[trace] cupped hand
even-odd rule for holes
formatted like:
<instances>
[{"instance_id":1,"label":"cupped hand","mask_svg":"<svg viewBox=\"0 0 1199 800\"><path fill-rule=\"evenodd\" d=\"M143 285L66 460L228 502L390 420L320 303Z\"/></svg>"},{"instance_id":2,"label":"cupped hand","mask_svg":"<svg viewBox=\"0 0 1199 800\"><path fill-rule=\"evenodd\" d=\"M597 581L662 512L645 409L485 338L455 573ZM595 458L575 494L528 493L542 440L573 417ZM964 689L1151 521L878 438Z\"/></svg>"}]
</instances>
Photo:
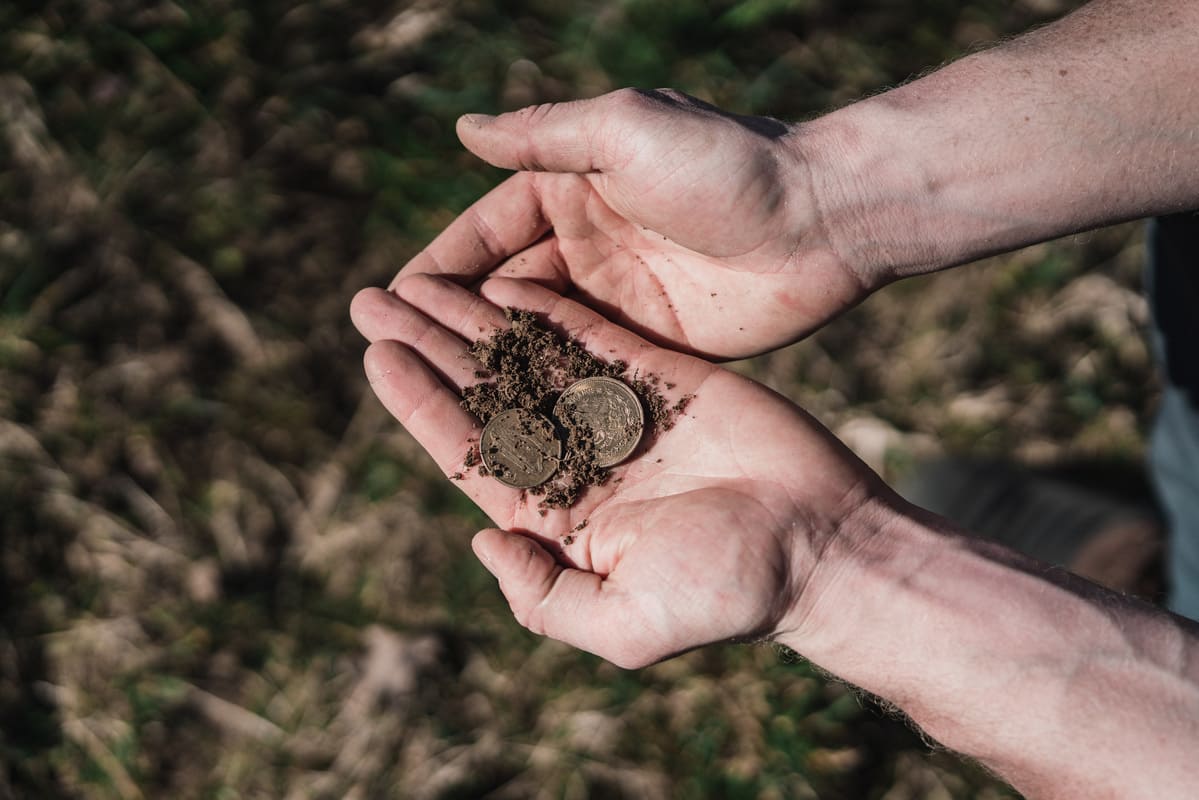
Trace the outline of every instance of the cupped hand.
<instances>
[{"instance_id":1,"label":"cupped hand","mask_svg":"<svg viewBox=\"0 0 1199 800\"><path fill-rule=\"evenodd\" d=\"M744 637L765 637L798 630L815 598L805 589L842 522L879 489L873 474L817 423L787 400L752 381L697 358L657 347L579 304L530 281L496 278L483 283L477 294L435 276L416 275L400 280L391 292L369 288L356 297L351 310L355 324L372 343L365 355L366 371L375 394L450 476L465 472L456 482L498 526L478 533L473 549L498 581L518 621L535 632L562 640L626 667L641 666L706 643ZM630 371L657 374L673 396L694 395L672 429L655 433L602 485L587 488L573 507L540 513L537 498L463 468L464 458L480 434L479 421L459 406L460 389L477 381L467 342L506 325L505 306L533 310L551 326L603 357L627 361Z\"/></svg>"},{"instance_id":2,"label":"cupped hand","mask_svg":"<svg viewBox=\"0 0 1199 800\"><path fill-rule=\"evenodd\" d=\"M469 115L459 120L458 135L468 148L491 164L520 171L468 209L399 273L399 278L420 272L440 274L468 283L490 274L533 279L577 299L652 340L675 349L718 358L749 356L792 342L861 299L871 287L835 253L823 229L809 160L805 156L806 128L790 128L773 119L734 116L676 92L622 90L591 100L539 106L495 117Z\"/></svg>"}]
</instances>

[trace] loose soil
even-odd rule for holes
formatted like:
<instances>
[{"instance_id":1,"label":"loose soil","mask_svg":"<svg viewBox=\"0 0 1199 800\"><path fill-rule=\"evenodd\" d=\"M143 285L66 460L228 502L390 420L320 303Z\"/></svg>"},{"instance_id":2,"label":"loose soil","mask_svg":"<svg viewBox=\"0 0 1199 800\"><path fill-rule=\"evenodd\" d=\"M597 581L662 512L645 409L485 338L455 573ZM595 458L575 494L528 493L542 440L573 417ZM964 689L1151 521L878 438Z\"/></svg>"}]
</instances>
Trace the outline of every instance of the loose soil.
<instances>
[{"instance_id":1,"label":"loose soil","mask_svg":"<svg viewBox=\"0 0 1199 800\"><path fill-rule=\"evenodd\" d=\"M688 394L670 405L658 387L674 388L655 375L627 374L628 366L624 361L607 362L585 350L578 342L562 336L542 324L534 312L509 307L505 312L511 326L473 343L469 351L485 368L475 373L481 382L464 389L461 405L485 423L506 409L522 408L541 414L555 422L563 442L563 458L555 475L545 483L527 490L531 494L544 496L538 506L543 515L547 509L571 507L585 487L607 483L611 471L596 464L595 434L587 424L558 419L552 414L556 400L567 387L580 379L601 376L619 379L632 388L645 410L646 428L643 438L671 428L691 398ZM477 468L480 474L487 474L475 445L467 454L463 464L464 469Z\"/></svg>"}]
</instances>

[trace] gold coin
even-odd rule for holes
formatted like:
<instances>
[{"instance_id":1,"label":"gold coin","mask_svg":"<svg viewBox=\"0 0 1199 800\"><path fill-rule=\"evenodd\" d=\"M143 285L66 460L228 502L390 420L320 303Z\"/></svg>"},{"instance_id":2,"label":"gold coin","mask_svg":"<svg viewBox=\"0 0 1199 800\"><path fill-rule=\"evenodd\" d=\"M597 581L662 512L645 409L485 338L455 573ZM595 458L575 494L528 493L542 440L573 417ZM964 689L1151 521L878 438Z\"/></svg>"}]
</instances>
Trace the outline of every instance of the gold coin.
<instances>
[{"instance_id":1,"label":"gold coin","mask_svg":"<svg viewBox=\"0 0 1199 800\"><path fill-rule=\"evenodd\" d=\"M591 430L596 448L596 464L601 467L611 467L625 460L636 447L642 437L645 425L644 413L640 400L629 386L617 379L605 377L591 377L576 382L566 389L556 402L554 413L564 425L570 423Z\"/></svg>"}]
</instances>

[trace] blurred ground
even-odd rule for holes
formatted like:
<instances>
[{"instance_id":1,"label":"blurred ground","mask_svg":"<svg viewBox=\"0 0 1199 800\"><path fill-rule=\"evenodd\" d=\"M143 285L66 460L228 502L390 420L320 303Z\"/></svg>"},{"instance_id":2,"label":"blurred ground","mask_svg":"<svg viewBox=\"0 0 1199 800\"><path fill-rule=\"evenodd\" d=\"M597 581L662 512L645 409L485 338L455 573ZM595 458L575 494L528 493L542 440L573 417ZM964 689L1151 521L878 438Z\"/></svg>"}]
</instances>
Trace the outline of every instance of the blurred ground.
<instances>
[{"instance_id":1,"label":"blurred ground","mask_svg":"<svg viewBox=\"0 0 1199 800\"><path fill-rule=\"evenodd\" d=\"M466 542L484 520L384 414L366 388L346 307L357 288L382 282L458 211L502 177L462 152L451 132L457 114L595 94L623 85L674 86L735 111L798 119L892 84L987 41L1061 14L1058 0L890 3L885 0L402 2L57 2L0 4L0 797L467 797L1002 798L1012 794L802 663L768 648L710 648L632 675L519 630ZM799 401L891 478L925 455L952 449L1045 464L1083 461L1135 472L1155 392L1139 288L1139 229L1131 225L1029 249L989 263L891 287L803 344L738 366Z\"/></svg>"}]
</instances>

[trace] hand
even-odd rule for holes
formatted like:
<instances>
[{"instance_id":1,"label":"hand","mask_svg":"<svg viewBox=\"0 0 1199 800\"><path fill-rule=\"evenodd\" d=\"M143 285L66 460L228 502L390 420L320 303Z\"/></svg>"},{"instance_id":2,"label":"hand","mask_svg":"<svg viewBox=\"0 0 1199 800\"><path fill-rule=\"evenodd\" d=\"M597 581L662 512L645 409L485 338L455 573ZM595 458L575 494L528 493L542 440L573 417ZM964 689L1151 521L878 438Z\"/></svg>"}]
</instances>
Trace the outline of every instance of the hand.
<instances>
[{"instance_id":1,"label":"hand","mask_svg":"<svg viewBox=\"0 0 1199 800\"><path fill-rule=\"evenodd\" d=\"M764 637L800 631L815 596L807 589L825 549L844 521L879 487L873 474L825 430L787 400L750 380L696 358L655 347L582 306L532 282L500 278L485 282L477 295L435 276L415 275L397 282L395 293L366 289L353 300L352 315L356 326L372 343L365 356L366 373L377 396L449 475L463 471L464 457L481 431L478 421L459 406L460 388L473 383L479 364L468 355L466 341L507 324L502 307L528 308L590 350L676 385L672 393L695 395L671 431L659 432L602 486L587 489L574 507L538 514L537 499L470 470L457 484L500 526L477 534L474 550L498 580L519 623L630 668L701 645L737 637Z\"/></svg>"},{"instance_id":2,"label":"hand","mask_svg":"<svg viewBox=\"0 0 1199 800\"><path fill-rule=\"evenodd\" d=\"M678 93L623 90L592 100L535 107L496 117L468 116L459 120L458 133L466 147L492 164L521 171L467 210L399 273L400 278L419 272L441 274L467 282L490 274L533 279L578 299L625 326L671 348L713 357L741 357L790 343L858 301L871 288L838 258L821 226L809 164L800 150L807 134L771 119L734 116Z\"/></svg>"}]
</instances>

